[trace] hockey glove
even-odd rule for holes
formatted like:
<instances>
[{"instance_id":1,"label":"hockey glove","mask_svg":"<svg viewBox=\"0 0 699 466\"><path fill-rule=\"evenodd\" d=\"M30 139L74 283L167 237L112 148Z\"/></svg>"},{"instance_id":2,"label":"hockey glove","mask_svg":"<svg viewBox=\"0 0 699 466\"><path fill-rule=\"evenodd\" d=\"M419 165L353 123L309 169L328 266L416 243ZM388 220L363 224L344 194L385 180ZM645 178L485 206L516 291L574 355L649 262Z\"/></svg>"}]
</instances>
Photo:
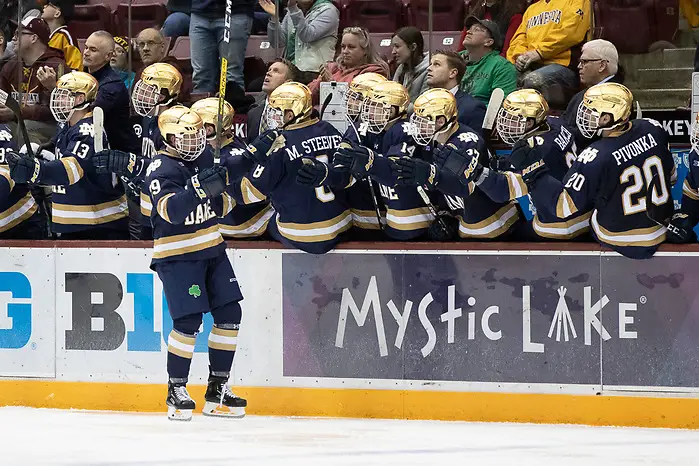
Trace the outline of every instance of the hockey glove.
<instances>
[{"instance_id":1,"label":"hockey glove","mask_svg":"<svg viewBox=\"0 0 699 466\"><path fill-rule=\"evenodd\" d=\"M314 187L321 187L328 177L329 169L325 163L311 158L306 157L302 158L303 166L298 170L296 178L296 183L302 185Z\"/></svg>"},{"instance_id":2,"label":"hockey glove","mask_svg":"<svg viewBox=\"0 0 699 466\"><path fill-rule=\"evenodd\" d=\"M483 172L483 167L479 162L479 152L475 149L469 149L465 151L457 150L455 146L450 144L440 149L435 156L436 163L444 170L448 171L458 176L459 181L464 185L468 185L468 183L478 181Z\"/></svg>"},{"instance_id":3,"label":"hockey glove","mask_svg":"<svg viewBox=\"0 0 699 466\"><path fill-rule=\"evenodd\" d=\"M432 222L428 228L427 234L428 240L433 241L445 242L446 241L451 241L457 238L458 226L458 219L446 212L439 212L438 217L434 222Z\"/></svg>"},{"instance_id":4,"label":"hockey glove","mask_svg":"<svg viewBox=\"0 0 699 466\"><path fill-rule=\"evenodd\" d=\"M261 165L266 165L268 154L277 139L282 134L276 130L268 130L262 134L249 145L243 155Z\"/></svg>"},{"instance_id":5,"label":"hockey glove","mask_svg":"<svg viewBox=\"0 0 699 466\"><path fill-rule=\"evenodd\" d=\"M6 159L10 169L10 175L14 182L20 184L31 183L35 183L39 181L40 165L39 161L32 157L27 155L22 155L12 152L8 152L6 155Z\"/></svg>"},{"instance_id":6,"label":"hockey glove","mask_svg":"<svg viewBox=\"0 0 699 466\"><path fill-rule=\"evenodd\" d=\"M534 138L530 138L518 141L514 144L510 158L510 161L514 169L521 172L522 178L527 185L534 183L538 178L548 172L548 168L541 157L535 149L535 143Z\"/></svg>"},{"instance_id":7,"label":"hockey glove","mask_svg":"<svg viewBox=\"0 0 699 466\"><path fill-rule=\"evenodd\" d=\"M116 150L105 150L98 153L93 156L93 164L98 174L108 174L113 173L120 176L124 176L128 178L134 178L140 175L145 165L146 159L139 157L135 154Z\"/></svg>"},{"instance_id":8,"label":"hockey glove","mask_svg":"<svg viewBox=\"0 0 699 466\"><path fill-rule=\"evenodd\" d=\"M360 178L364 178L369 172L373 166L376 155L373 151L365 147L358 145L351 145L347 143L342 143L335 153L333 159L335 166L340 166L349 167L352 174L356 175Z\"/></svg>"},{"instance_id":9,"label":"hockey glove","mask_svg":"<svg viewBox=\"0 0 699 466\"><path fill-rule=\"evenodd\" d=\"M697 237L693 229L693 223L690 218L686 213L678 212L673 215L667 229L667 240L669 243L680 244L692 243L697 241Z\"/></svg>"},{"instance_id":10,"label":"hockey glove","mask_svg":"<svg viewBox=\"0 0 699 466\"><path fill-rule=\"evenodd\" d=\"M407 157L401 157L391 161L391 167L392 175L396 181L396 185L411 186L426 186L431 189L437 186L439 178L439 171L436 166L423 160Z\"/></svg>"},{"instance_id":11,"label":"hockey glove","mask_svg":"<svg viewBox=\"0 0 699 466\"><path fill-rule=\"evenodd\" d=\"M214 198L222 194L228 185L228 173L225 167L220 166L216 166L205 169L199 174L194 176L187 181L188 189L192 189L195 194L201 199Z\"/></svg>"}]
</instances>

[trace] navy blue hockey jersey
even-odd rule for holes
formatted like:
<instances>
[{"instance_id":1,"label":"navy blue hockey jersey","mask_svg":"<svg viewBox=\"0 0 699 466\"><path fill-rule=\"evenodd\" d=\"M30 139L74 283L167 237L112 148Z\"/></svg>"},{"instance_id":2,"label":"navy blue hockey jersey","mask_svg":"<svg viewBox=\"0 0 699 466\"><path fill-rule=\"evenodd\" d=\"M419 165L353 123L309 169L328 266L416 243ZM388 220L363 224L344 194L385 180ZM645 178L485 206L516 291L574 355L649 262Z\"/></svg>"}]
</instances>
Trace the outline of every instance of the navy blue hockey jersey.
<instances>
[{"instance_id":1,"label":"navy blue hockey jersey","mask_svg":"<svg viewBox=\"0 0 699 466\"><path fill-rule=\"evenodd\" d=\"M689 154L689 170L683 184L682 194L682 204L681 211L689 216L694 227L699 221L699 154L693 147Z\"/></svg>"},{"instance_id":2,"label":"navy blue hockey jersey","mask_svg":"<svg viewBox=\"0 0 699 466\"><path fill-rule=\"evenodd\" d=\"M549 170L549 174L558 180L562 181L575 160L575 143L573 133L565 124L563 120L557 117L548 117L547 122L549 127L547 131L536 133L528 139L533 146L536 153L545 163ZM535 234L542 238L562 240L568 240L579 236L589 231L589 220L592 212L579 212L562 221L545 210L536 212L532 221L532 228ZM513 200L528 193L527 187L522 180L520 175L510 172L498 172L491 170L483 179L478 181L478 187L496 201Z\"/></svg>"},{"instance_id":3,"label":"navy blue hockey jersey","mask_svg":"<svg viewBox=\"0 0 699 466\"><path fill-rule=\"evenodd\" d=\"M465 186L457 180L452 173L442 167L437 189L446 194L463 198L463 208L456 209L459 220L459 237L466 239L494 239L509 232L521 217L515 201L511 200L508 182L510 182L515 194L519 185L513 177L503 177L504 184L507 194L499 199L493 199L472 182ZM459 151L477 157L481 164L489 164L489 155L485 142L475 131L464 125L459 125L458 129L449 139L445 145L453 146ZM452 205L458 205L454 202L448 203Z\"/></svg>"},{"instance_id":4,"label":"navy blue hockey jersey","mask_svg":"<svg viewBox=\"0 0 699 466\"><path fill-rule=\"evenodd\" d=\"M103 175L97 174L91 160L94 153L94 132L92 114L87 116L72 126L65 124L58 130L55 149L56 161L42 161L38 181L41 185L52 185L52 220L53 230L58 233L69 233L96 228L106 228L124 231L127 227L128 208L124 188L114 175L109 174ZM108 148L106 133L103 133L103 147Z\"/></svg>"},{"instance_id":5,"label":"navy blue hockey jersey","mask_svg":"<svg viewBox=\"0 0 699 466\"><path fill-rule=\"evenodd\" d=\"M28 185L22 184L17 184L11 179L9 169L6 158L6 152L16 150L16 146L8 126L4 124L0 126L0 233L7 232L32 216L39 209L30 191Z\"/></svg>"},{"instance_id":6,"label":"navy blue hockey jersey","mask_svg":"<svg viewBox=\"0 0 699 466\"><path fill-rule=\"evenodd\" d=\"M412 136L412 126L407 118L397 121L385 131L380 139L371 147L378 153L368 172L371 177L379 183L379 190L386 209L386 227L384 231L390 238L398 240L408 240L417 238L426 233L434 218L415 186L396 186L396 180L392 173L390 157L418 157L431 162L431 147L418 147Z\"/></svg>"},{"instance_id":7,"label":"navy blue hockey jersey","mask_svg":"<svg viewBox=\"0 0 699 466\"><path fill-rule=\"evenodd\" d=\"M385 209L381 200L381 196L375 183L366 178L360 179L354 178L351 186L346 189L347 200L351 210L354 227L364 230L376 230L380 229L379 221L385 222ZM349 125L344 135L344 139L352 143L360 144L373 150L377 151L381 138L374 134L370 133L366 130L366 125L358 122L353 126ZM376 208L374 201L375 198L379 208L379 216L377 219ZM374 193L372 197L372 189Z\"/></svg>"},{"instance_id":8,"label":"navy blue hockey jersey","mask_svg":"<svg viewBox=\"0 0 699 466\"><path fill-rule=\"evenodd\" d=\"M249 204L237 203L233 208L220 222L220 232L226 238L238 239L258 237L265 233L269 222L274 214L274 210L268 201L262 201L257 203ZM236 139L221 149L221 162L228 170L231 184L239 183L252 169L254 162L243 155L246 145L241 141ZM212 150L210 146L206 150Z\"/></svg>"},{"instance_id":9,"label":"navy blue hockey jersey","mask_svg":"<svg viewBox=\"0 0 699 466\"><path fill-rule=\"evenodd\" d=\"M219 218L229 212L235 204L227 193L213 199L201 200L191 189L187 189L187 181L204 169L213 166L213 153L206 151L193 161L187 161L171 156L165 151L159 151L148 167L145 181L148 186L152 206L151 221L153 228L154 245L151 267L160 262L187 260L201 260L210 259L224 253L226 246L219 230Z\"/></svg>"},{"instance_id":10,"label":"navy blue hockey jersey","mask_svg":"<svg viewBox=\"0 0 699 466\"><path fill-rule=\"evenodd\" d=\"M142 144L142 156L151 160L161 150L165 150L165 145L158 126L158 117L144 117L142 122L143 130L141 142ZM140 202L140 210L142 215L141 224L149 225L152 207L148 191L148 187L144 185L142 180L136 179L134 182L141 185Z\"/></svg>"},{"instance_id":11,"label":"navy blue hockey jersey","mask_svg":"<svg viewBox=\"0 0 699 466\"><path fill-rule=\"evenodd\" d=\"M651 257L657 248L665 240L666 229L649 219L646 213L646 196L647 188L655 174L659 179L659 187L653 191L651 201L659 207L673 202L670 191L675 168L673 158L668 146L668 136L660 124L652 120L632 120L628 128L615 132L610 136L592 142L577 158L562 182L549 175L541 176L529 191L538 211L544 211L561 219L566 219L581 212L592 212L590 223L593 231L599 242L628 257L641 259Z\"/></svg>"},{"instance_id":12,"label":"navy blue hockey jersey","mask_svg":"<svg viewBox=\"0 0 699 466\"><path fill-rule=\"evenodd\" d=\"M289 126L277 139L268 153L266 164L256 165L248 176L243 177L240 183L233 184L230 189L235 199L246 204L252 204L269 198L276 212L273 222L269 227L273 235L278 232L278 236L284 243L307 252L319 254L327 252L337 244L339 235L352 227L351 213L347 204L344 189L332 189L324 186L313 188L296 183L296 177L305 157L316 159L332 165L332 157L342 141L340 133L329 123L315 119Z\"/></svg>"}]
</instances>

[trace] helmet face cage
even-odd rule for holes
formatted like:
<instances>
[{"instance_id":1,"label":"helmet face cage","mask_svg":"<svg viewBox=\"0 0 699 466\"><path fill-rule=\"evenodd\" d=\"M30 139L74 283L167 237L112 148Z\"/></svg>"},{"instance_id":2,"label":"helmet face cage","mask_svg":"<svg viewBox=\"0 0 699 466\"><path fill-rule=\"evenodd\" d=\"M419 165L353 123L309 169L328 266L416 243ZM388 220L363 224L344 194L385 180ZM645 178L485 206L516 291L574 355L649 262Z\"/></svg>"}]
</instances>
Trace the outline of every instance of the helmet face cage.
<instances>
[{"instance_id":1,"label":"helmet face cage","mask_svg":"<svg viewBox=\"0 0 699 466\"><path fill-rule=\"evenodd\" d=\"M699 123L696 119L692 124L690 130L690 139L691 145L693 150L698 151L699 151Z\"/></svg>"},{"instance_id":2,"label":"helmet face cage","mask_svg":"<svg viewBox=\"0 0 699 466\"><path fill-rule=\"evenodd\" d=\"M175 146L174 148L182 159L186 161L192 161L198 158L204 150L206 146L206 132L204 128L200 128L196 133L183 133L175 135Z\"/></svg>"},{"instance_id":3,"label":"helmet face cage","mask_svg":"<svg viewBox=\"0 0 699 466\"><path fill-rule=\"evenodd\" d=\"M513 145L525 135L526 131L526 118L522 116L511 113L504 107L500 109L497 117L496 128L500 137L506 144Z\"/></svg>"},{"instance_id":4,"label":"helmet face cage","mask_svg":"<svg viewBox=\"0 0 699 466\"><path fill-rule=\"evenodd\" d=\"M390 121L391 113L391 107L381 102L378 102L371 99L366 99L362 107L361 118L362 122L367 124L369 133L378 134L383 131Z\"/></svg>"},{"instance_id":5,"label":"helmet face cage","mask_svg":"<svg viewBox=\"0 0 699 466\"><path fill-rule=\"evenodd\" d=\"M271 107L267 107L266 112L266 121L269 129L278 129L283 127L284 123L283 118L284 120L284 112L280 109Z\"/></svg>"},{"instance_id":6,"label":"helmet face cage","mask_svg":"<svg viewBox=\"0 0 699 466\"><path fill-rule=\"evenodd\" d=\"M424 146L431 143L436 133L436 126L435 121L429 118L417 115L416 113L411 114L410 122L413 130L412 137L418 145Z\"/></svg>"},{"instance_id":7,"label":"helmet face cage","mask_svg":"<svg viewBox=\"0 0 699 466\"><path fill-rule=\"evenodd\" d=\"M357 118L361 113L365 97L360 93L350 88L348 88L344 95L344 101L346 108L347 116L353 119Z\"/></svg>"},{"instance_id":8,"label":"helmet face cage","mask_svg":"<svg viewBox=\"0 0 699 466\"><path fill-rule=\"evenodd\" d=\"M50 99L50 110L56 121L63 123L69 120L74 111L75 101L75 95L68 89L56 87L52 92Z\"/></svg>"},{"instance_id":9,"label":"helmet face cage","mask_svg":"<svg viewBox=\"0 0 699 466\"><path fill-rule=\"evenodd\" d=\"M146 83L142 80L140 80L135 84L132 96L132 102L134 109L139 116L151 116L152 111L155 109L159 102L160 90L158 86Z\"/></svg>"},{"instance_id":10,"label":"helmet face cage","mask_svg":"<svg viewBox=\"0 0 699 466\"><path fill-rule=\"evenodd\" d=\"M580 106L576 115L576 124L582 135L586 138L591 139L596 135L599 128L600 113L589 107L583 102Z\"/></svg>"}]
</instances>

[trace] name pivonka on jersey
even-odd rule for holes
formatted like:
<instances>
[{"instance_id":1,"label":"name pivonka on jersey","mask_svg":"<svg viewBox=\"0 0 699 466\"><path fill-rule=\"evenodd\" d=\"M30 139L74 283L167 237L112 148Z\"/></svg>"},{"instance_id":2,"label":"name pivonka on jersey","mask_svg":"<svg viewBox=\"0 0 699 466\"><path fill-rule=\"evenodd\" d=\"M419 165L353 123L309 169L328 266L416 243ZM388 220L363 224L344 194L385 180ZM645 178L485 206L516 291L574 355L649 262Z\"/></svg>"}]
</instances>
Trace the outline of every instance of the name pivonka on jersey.
<instances>
[{"instance_id":1,"label":"name pivonka on jersey","mask_svg":"<svg viewBox=\"0 0 699 466\"><path fill-rule=\"evenodd\" d=\"M658 146L658 144L651 134L647 134L616 150L611 153L619 167L624 162L631 160L651 149Z\"/></svg>"},{"instance_id":2,"label":"name pivonka on jersey","mask_svg":"<svg viewBox=\"0 0 699 466\"><path fill-rule=\"evenodd\" d=\"M342 136L318 136L302 142L301 145L303 152L302 154L298 149L296 144L289 147L285 147L285 150L291 161L303 156L323 151L336 149L342 141Z\"/></svg>"}]
</instances>

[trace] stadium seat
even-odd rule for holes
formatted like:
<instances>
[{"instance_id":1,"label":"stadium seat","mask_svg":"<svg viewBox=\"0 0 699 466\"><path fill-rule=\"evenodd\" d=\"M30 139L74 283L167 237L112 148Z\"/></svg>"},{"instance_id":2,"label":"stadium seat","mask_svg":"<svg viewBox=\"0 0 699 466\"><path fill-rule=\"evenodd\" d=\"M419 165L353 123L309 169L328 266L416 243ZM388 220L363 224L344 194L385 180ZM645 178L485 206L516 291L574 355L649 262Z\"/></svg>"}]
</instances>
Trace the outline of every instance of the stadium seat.
<instances>
[{"instance_id":1,"label":"stadium seat","mask_svg":"<svg viewBox=\"0 0 699 466\"><path fill-rule=\"evenodd\" d=\"M94 32L100 30L105 30L111 33L113 32L110 9L102 5L76 5L74 8L74 13L68 26L75 39L85 39Z\"/></svg>"},{"instance_id":2,"label":"stadium seat","mask_svg":"<svg viewBox=\"0 0 699 466\"><path fill-rule=\"evenodd\" d=\"M596 26L594 32L594 37L605 39L615 44L617 50L621 53L634 54L647 53L651 44L654 40L651 28L651 18L654 8L654 0L606 0L602 1L595 1L593 5Z\"/></svg>"},{"instance_id":3,"label":"stadium seat","mask_svg":"<svg viewBox=\"0 0 699 466\"><path fill-rule=\"evenodd\" d=\"M433 0L433 30L440 31L462 30L464 25L465 7L463 1L447 0ZM429 15L429 4L430 0L410 0L408 7L410 24L424 31L428 30L429 23L428 19Z\"/></svg>"},{"instance_id":4,"label":"stadium seat","mask_svg":"<svg viewBox=\"0 0 699 466\"><path fill-rule=\"evenodd\" d=\"M244 63L244 79L245 89L249 88L250 83L256 79L264 77L267 71L267 65L265 61L261 58L257 56L246 56Z\"/></svg>"},{"instance_id":5,"label":"stadium seat","mask_svg":"<svg viewBox=\"0 0 699 466\"><path fill-rule=\"evenodd\" d=\"M144 29L152 27L161 27L168 15L167 10L163 4L159 3L151 3L147 4L137 5L132 4L131 9L131 34L134 38L138 33ZM114 12L115 34L123 36L128 36L129 31L128 24L128 4L121 3Z\"/></svg>"},{"instance_id":6,"label":"stadium seat","mask_svg":"<svg viewBox=\"0 0 699 466\"><path fill-rule=\"evenodd\" d=\"M125 0L88 0L86 4L93 5L101 5L105 6L111 10L112 12Z\"/></svg>"},{"instance_id":7,"label":"stadium seat","mask_svg":"<svg viewBox=\"0 0 699 466\"><path fill-rule=\"evenodd\" d=\"M248 40L246 52L246 57L259 57L266 63L273 61L277 58L277 54L275 44L269 41L268 37L265 35L251 35ZM280 44L279 55L281 56L285 44Z\"/></svg>"},{"instance_id":8,"label":"stadium seat","mask_svg":"<svg viewBox=\"0 0 699 466\"><path fill-rule=\"evenodd\" d=\"M432 36L432 43L430 48L429 43L429 35L428 31L422 31L426 50L429 49L433 53L440 50L450 50L457 51L459 47L459 40L461 36L461 31L433 31Z\"/></svg>"},{"instance_id":9,"label":"stadium seat","mask_svg":"<svg viewBox=\"0 0 699 466\"><path fill-rule=\"evenodd\" d=\"M402 3L398 0L351 0L344 9L346 26L361 26L366 28L373 33L379 33L394 32L403 25L403 8Z\"/></svg>"},{"instance_id":10,"label":"stadium seat","mask_svg":"<svg viewBox=\"0 0 699 466\"><path fill-rule=\"evenodd\" d=\"M678 32L679 24L679 0L654 0L654 12L650 15L651 21L651 30L656 41L665 41L672 42Z\"/></svg>"},{"instance_id":11,"label":"stadium seat","mask_svg":"<svg viewBox=\"0 0 699 466\"><path fill-rule=\"evenodd\" d=\"M393 33L370 33L370 39L373 44L376 51L383 59L387 61L391 58L392 48L392 39Z\"/></svg>"},{"instance_id":12,"label":"stadium seat","mask_svg":"<svg viewBox=\"0 0 699 466\"><path fill-rule=\"evenodd\" d=\"M88 39L77 39L78 45L78 47L82 54L83 50L84 52L86 41Z\"/></svg>"}]
</instances>

